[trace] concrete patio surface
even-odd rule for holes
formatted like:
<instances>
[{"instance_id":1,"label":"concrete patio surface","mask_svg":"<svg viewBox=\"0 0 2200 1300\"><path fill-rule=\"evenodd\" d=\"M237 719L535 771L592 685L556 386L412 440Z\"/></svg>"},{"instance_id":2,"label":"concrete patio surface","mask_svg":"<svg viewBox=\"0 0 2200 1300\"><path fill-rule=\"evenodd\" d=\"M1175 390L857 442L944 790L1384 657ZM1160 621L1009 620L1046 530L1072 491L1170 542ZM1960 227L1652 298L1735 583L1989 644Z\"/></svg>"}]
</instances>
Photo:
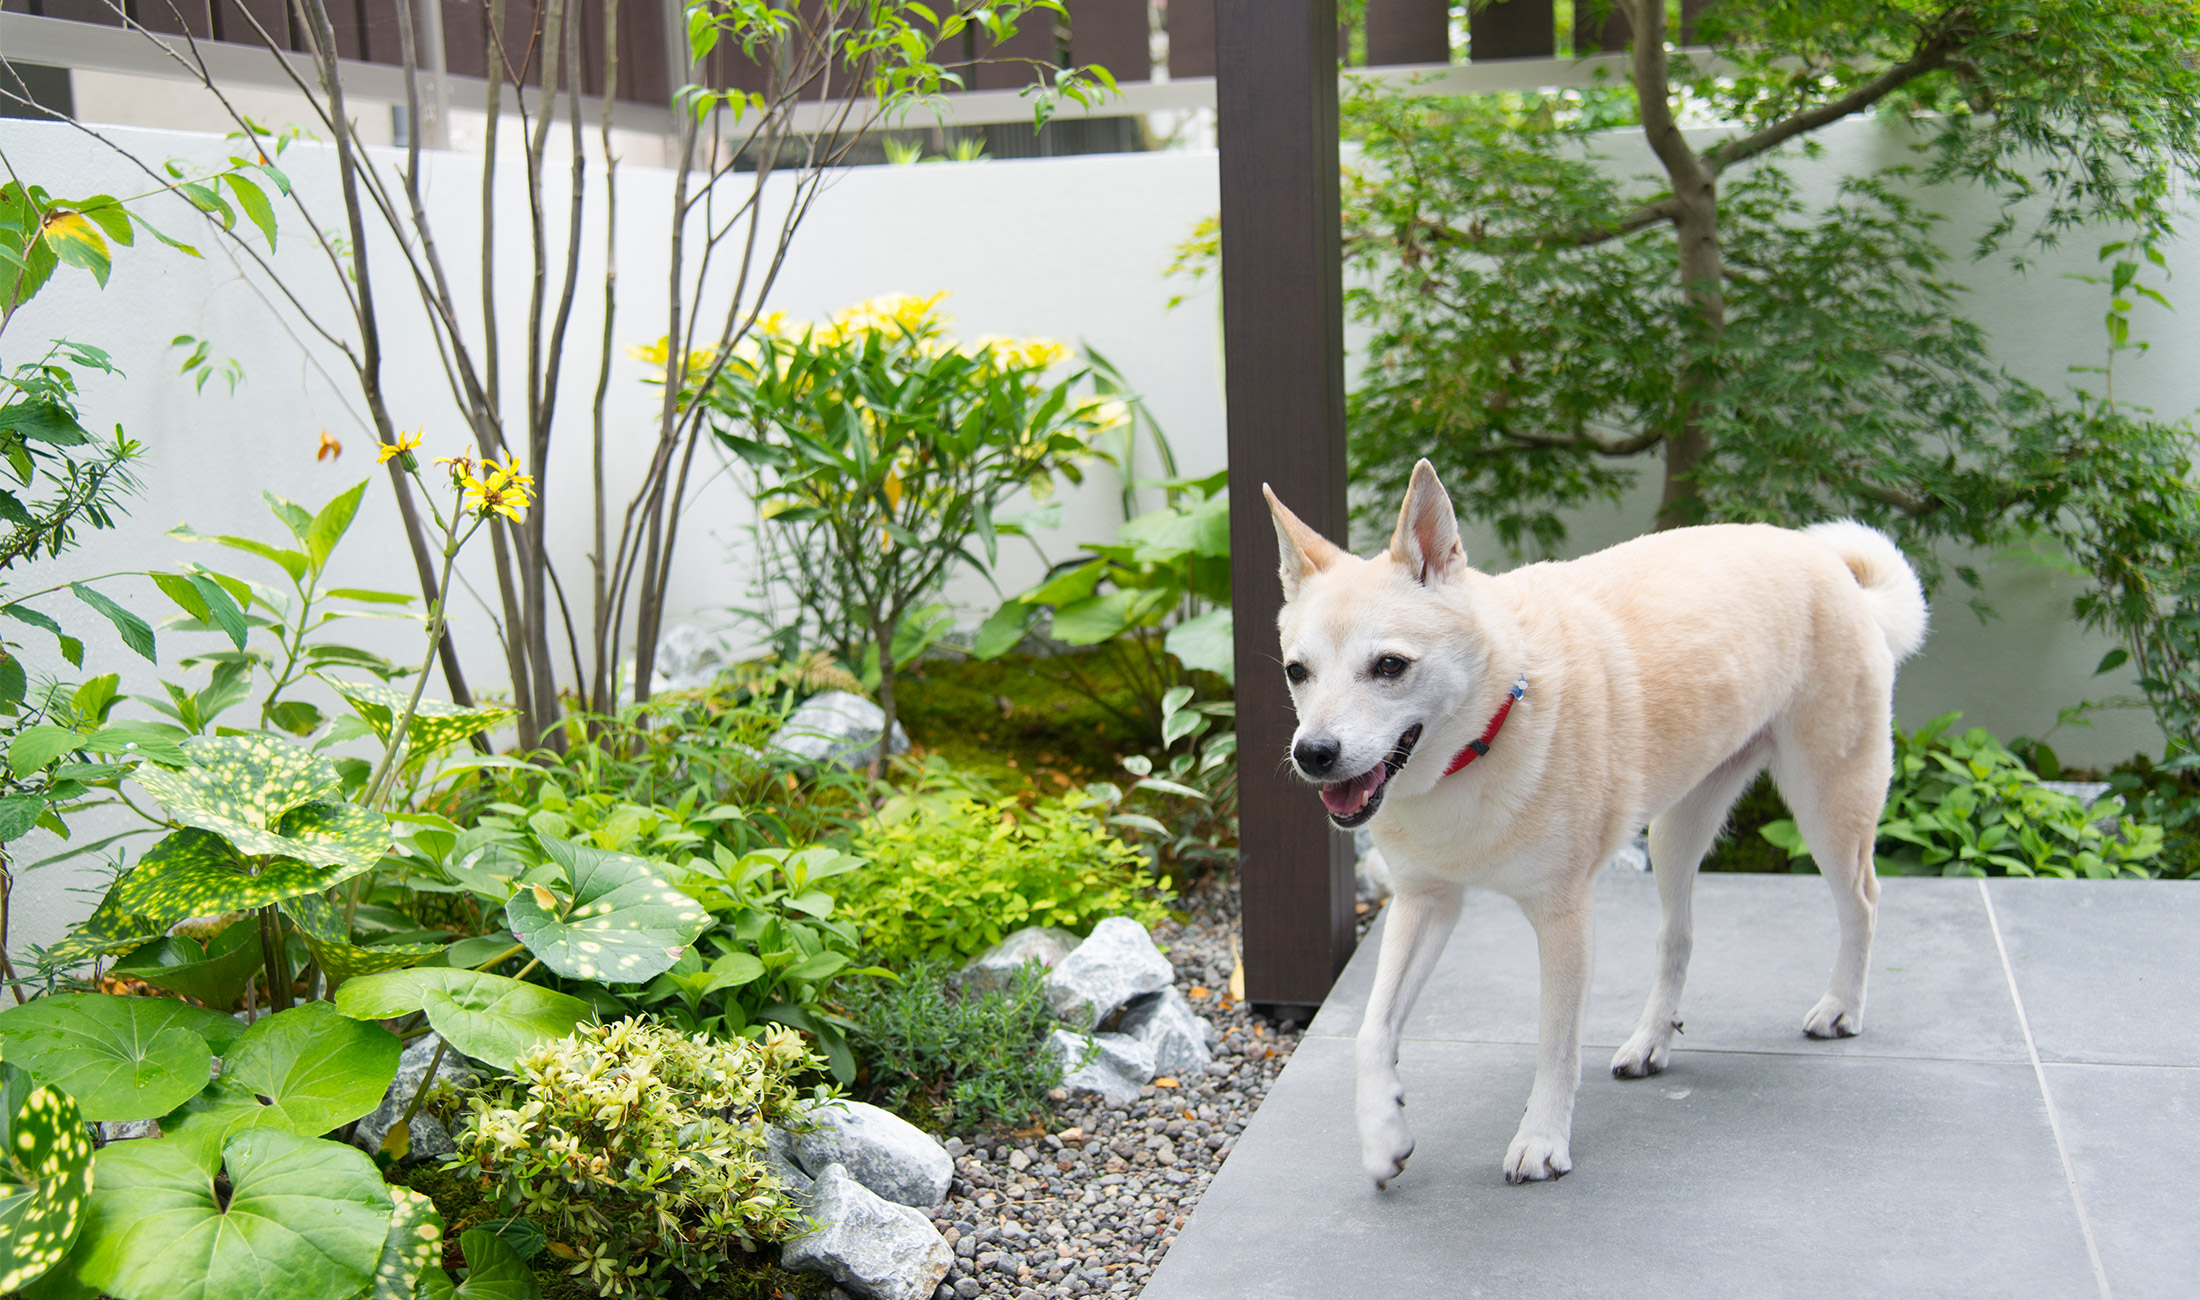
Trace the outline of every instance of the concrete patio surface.
<instances>
[{"instance_id":1,"label":"concrete patio surface","mask_svg":"<svg viewBox=\"0 0 2200 1300\"><path fill-rule=\"evenodd\" d=\"M2200 883L1886 879L1863 1036L1829 1043L1804 1039L1801 1018L1825 987L1836 922L1822 879L1706 874L1697 885L1695 955L1670 1068L1652 1079L1615 1081L1607 1061L1633 1025L1650 985L1658 904L1648 875L1609 869L1599 885L1595 973L1572 1143L1573 1173L1553 1183L1506 1186L1499 1169L1532 1081L1536 991L1534 934L1509 900L1475 892L1408 1029L1400 1060L1417 1148L1402 1177L1378 1194L1360 1170L1352 1118L1353 1046L1381 928L1363 944L1245 1134L1144 1291L1147 1300L1314 1297L1629 1296L1806 1298L2041 1297L2191 1300L2200 1288Z\"/></svg>"}]
</instances>

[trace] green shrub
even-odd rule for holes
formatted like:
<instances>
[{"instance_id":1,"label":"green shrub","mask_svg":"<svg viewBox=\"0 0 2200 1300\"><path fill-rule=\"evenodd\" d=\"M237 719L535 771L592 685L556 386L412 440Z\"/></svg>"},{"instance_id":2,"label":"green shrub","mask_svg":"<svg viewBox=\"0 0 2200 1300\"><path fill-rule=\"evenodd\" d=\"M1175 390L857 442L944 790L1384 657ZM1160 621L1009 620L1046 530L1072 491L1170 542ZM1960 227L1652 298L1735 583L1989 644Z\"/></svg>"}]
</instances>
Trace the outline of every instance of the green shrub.
<instances>
[{"instance_id":1,"label":"green shrub","mask_svg":"<svg viewBox=\"0 0 2200 1300\"><path fill-rule=\"evenodd\" d=\"M598 1295L671 1295L682 1288L699 1289L732 1274L728 1253L800 1235L806 1219L760 1160L768 1125L791 1118L800 1100L791 1078L818 1065L795 1034L777 1030L758 1042L688 1035L642 1018L585 1026L518 1057L513 1076L470 1095L453 1163L484 1179L499 1205L542 1226L555 1256L574 1260L567 1271Z\"/></svg>"},{"instance_id":2,"label":"green shrub","mask_svg":"<svg viewBox=\"0 0 2200 1300\"><path fill-rule=\"evenodd\" d=\"M1046 1002L1042 972L1030 962L1018 968L1007 988L976 990L959 985L947 964L922 959L905 970L899 982L863 986L851 1000L850 1014L859 1025L856 1041L868 1064L871 1099L934 1129L969 1131L988 1124L1013 1126L1047 1111L1047 1091L1062 1084L1062 1063L1044 1047L1054 1023Z\"/></svg>"},{"instance_id":3,"label":"green shrub","mask_svg":"<svg viewBox=\"0 0 2200 1300\"><path fill-rule=\"evenodd\" d=\"M894 801L858 832L856 849L874 864L844 892L847 913L870 945L889 960L970 958L1018 928L1035 925L1057 926L1083 933L1107 916L1126 915L1148 925L1161 919L1168 891L1153 887L1145 856L1113 835L1096 811L1107 805L1091 795L1073 792L1025 807L1012 800L993 801L955 795Z\"/></svg>"},{"instance_id":4,"label":"green shrub","mask_svg":"<svg viewBox=\"0 0 2200 1300\"><path fill-rule=\"evenodd\" d=\"M1951 711L1908 734L1895 730L1895 772L1879 827L1878 868L1882 874L1968 876L1998 875L2109 878L2124 875L2146 878L2163 846L2163 828L2119 816L2111 834L2098 824L2116 814L2116 806L2103 800L2090 805L2041 785L2039 777L1987 731L1977 727L1959 735L1948 734L1961 713ZM1799 858L1808 852L1792 820L1779 820L1761 827L1762 837Z\"/></svg>"}]
</instances>

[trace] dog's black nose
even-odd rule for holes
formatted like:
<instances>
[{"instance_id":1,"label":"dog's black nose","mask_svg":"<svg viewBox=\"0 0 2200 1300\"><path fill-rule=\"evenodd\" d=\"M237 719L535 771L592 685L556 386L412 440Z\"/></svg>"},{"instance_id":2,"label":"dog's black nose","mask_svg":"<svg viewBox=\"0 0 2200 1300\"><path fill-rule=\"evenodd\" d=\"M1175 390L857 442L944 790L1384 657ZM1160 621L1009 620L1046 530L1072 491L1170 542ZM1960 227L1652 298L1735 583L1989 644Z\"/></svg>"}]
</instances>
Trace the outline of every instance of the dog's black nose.
<instances>
[{"instance_id":1,"label":"dog's black nose","mask_svg":"<svg viewBox=\"0 0 2200 1300\"><path fill-rule=\"evenodd\" d=\"M1335 740L1326 739L1301 739L1295 743L1293 753L1296 764L1305 773L1311 776L1322 776L1327 774L1337 761L1340 753L1340 746Z\"/></svg>"}]
</instances>

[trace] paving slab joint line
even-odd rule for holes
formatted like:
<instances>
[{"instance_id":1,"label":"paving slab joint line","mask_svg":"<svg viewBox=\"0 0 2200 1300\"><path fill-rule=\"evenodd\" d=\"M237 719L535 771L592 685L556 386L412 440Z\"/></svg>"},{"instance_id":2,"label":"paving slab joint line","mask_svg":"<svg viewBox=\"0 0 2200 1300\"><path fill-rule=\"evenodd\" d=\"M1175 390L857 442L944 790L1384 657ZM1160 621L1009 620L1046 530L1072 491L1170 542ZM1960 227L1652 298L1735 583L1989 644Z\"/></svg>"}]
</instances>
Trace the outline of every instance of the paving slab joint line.
<instances>
[{"instance_id":1,"label":"paving slab joint line","mask_svg":"<svg viewBox=\"0 0 2200 1300\"><path fill-rule=\"evenodd\" d=\"M2074 1170L2059 1119L2014 975L2013 968L1985 878L1979 878L1978 886L2003 969L2021 1032L2047 1114L2048 1120L2102 1300L2112 1300L2112 1293L2095 1235Z\"/></svg>"}]
</instances>

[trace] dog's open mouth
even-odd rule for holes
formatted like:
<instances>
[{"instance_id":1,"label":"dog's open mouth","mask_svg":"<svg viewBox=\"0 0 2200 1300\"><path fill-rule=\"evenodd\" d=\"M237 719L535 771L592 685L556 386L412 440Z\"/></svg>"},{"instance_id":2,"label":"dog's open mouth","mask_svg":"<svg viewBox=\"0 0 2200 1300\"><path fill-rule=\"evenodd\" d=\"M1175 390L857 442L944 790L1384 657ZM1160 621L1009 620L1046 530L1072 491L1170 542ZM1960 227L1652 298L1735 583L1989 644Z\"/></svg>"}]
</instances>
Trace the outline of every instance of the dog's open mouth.
<instances>
[{"instance_id":1,"label":"dog's open mouth","mask_svg":"<svg viewBox=\"0 0 2200 1300\"><path fill-rule=\"evenodd\" d=\"M1356 778L1344 781L1324 783L1321 788L1321 797L1334 825L1347 830L1362 825L1373 817L1383 801L1386 782L1401 770L1408 760L1423 730L1422 724L1416 724L1400 735L1395 748L1384 760Z\"/></svg>"}]
</instances>

